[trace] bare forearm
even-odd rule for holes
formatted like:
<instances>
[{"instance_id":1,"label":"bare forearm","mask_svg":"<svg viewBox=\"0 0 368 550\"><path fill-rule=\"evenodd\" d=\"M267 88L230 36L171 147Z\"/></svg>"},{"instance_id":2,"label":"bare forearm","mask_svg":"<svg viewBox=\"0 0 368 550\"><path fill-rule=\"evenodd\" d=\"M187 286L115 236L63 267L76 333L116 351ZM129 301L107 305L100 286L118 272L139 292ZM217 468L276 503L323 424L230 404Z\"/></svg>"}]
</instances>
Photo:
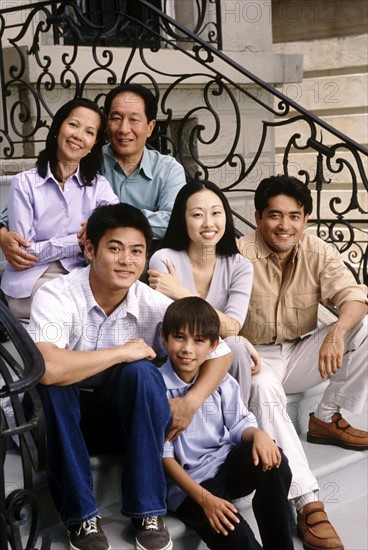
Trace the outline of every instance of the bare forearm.
<instances>
[{"instance_id":1,"label":"bare forearm","mask_svg":"<svg viewBox=\"0 0 368 550\"><path fill-rule=\"evenodd\" d=\"M220 334L221 338L225 338L231 336L238 336L241 327L240 323L233 318L223 313L218 310L216 310L220 320L221 326L220 330Z\"/></svg>"},{"instance_id":2,"label":"bare forearm","mask_svg":"<svg viewBox=\"0 0 368 550\"><path fill-rule=\"evenodd\" d=\"M195 383L190 392L187 393L185 397L190 398L196 411L200 407L205 400L214 392L221 382L226 374L231 364L233 354L229 353L225 355L217 358L207 360L202 366L199 375Z\"/></svg>"},{"instance_id":3,"label":"bare forearm","mask_svg":"<svg viewBox=\"0 0 368 550\"><path fill-rule=\"evenodd\" d=\"M45 361L46 371L40 382L46 385L68 385L79 382L101 372L114 365L121 363L128 363L144 359L153 360L156 355L153 349L145 343L143 339L138 338L125 343L124 345L90 351L78 351L59 348L53 344L46 342L40 342L37 345Z\"/></svg>"},{"instance_id":4,"label":"bare forearm","mask_svg":"<svg viewBox=\"0 0 368 550\"><path fill-rule=\"evenodd\" d=\"M42 342L37 344L45 362L46 371L40 382L46 385L58 385L62 386L77 383L96 374L105 370L115 364L122 362L121 353L121 346L114 348L104 349L93 351L74 351L65 349L61 349L51 344Z\"/></svg>"},{"instance_id":5,"label":"bare forearm","mask_svg":"<svg viewBox=\"0 0 368 550\"><path fill-rule=\"evenodd\" d=\"M356 301L351 301L342 305L339 312L339 318L334 325L334 329L339 331L343 337L344 336L348 332L357 325L357 324L368 312L368 306L362 302Z\"/></svg>"},{"instance_id":6,"label":"bare forearm","mask_svg":"<svg viewBox=\"0 0 368 550\"><path fill-rule=\"evenodd\" d=\"M193 480L190 476L174 458L163 458L163 466L166 473L168 477L190 497L196 502L200 505L203 501L207 492L203 487Z\"/></svg>"}]
</instances>

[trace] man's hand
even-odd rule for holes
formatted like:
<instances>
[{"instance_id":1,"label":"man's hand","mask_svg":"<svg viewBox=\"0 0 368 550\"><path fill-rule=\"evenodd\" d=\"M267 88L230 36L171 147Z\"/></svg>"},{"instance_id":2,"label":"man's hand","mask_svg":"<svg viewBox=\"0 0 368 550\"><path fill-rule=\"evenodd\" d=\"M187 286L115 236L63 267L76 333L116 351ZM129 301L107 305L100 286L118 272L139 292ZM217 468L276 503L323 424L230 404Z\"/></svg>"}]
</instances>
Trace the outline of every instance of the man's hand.
<instances>
[{"instance_id":1,"label":"man's hand","mask_svg":"<svg viewBox=\"0 0 368 550\"><path fill-rule=\"evenodd\" d=\"M129 341L122 346L123 356L121 361L124 362L129 363L137 361L144 359L152 360L156 357L156 353L154 351L143 339L138 338L133 340Z\"/></svg>"},{"instance_id":2,"label":"man's hand","mask_svg":"<svg viewBox=\"0 0 368 550\"><path fill-rule=\"evenodd\" d=\"M236 507L230 502L214 495L206 491L203 496L203 499L200 504L212 528L218 534L226 536L229 530L234 531L234 523L239 523L240 521L236 515L237 511Z\"/></svg>"},{"instance_id":3,"label":"man's hand","mask_svg":"<svg viewBox=\"0 0 368 550\"><path fill-rule=\"evenodd\" d=\"M262 465L262 470L265 471L272 469L274 467L279 467L281 463L281 454L276 444L267 433L258 429L254 431L253 444L252 452L254 464L257 466L261 461Z\"/></svg>"},{"instance_id":4,"label":"man's hand","mask_svg":"<svg viewBox=\"0 0 368 550\"><path fill-rule=\"evenodd\" d=\"M325 380L336 372L342 366L342 362L344 351L344 337L342 331L340 331L338 326L335 323L328 332L323 342L319 352L319 371L322 379Z\"/></svg>"},{"instance_id":5,"label":"man's hand","mask_svg":"<svg viewBox=\"0 0 368 550\"><path fill-rule=\"evenodd\" d=\"M171 411L173 417L173 421L169 432L167 438L170 442L171 441L175 440L189 425L193 418L194 414L196 410L192 405L190 399L187 393L184 397L176 398L169 399L169 403Z\"/></svg>"},{"instance_id":6,"label":"man's hand","mask_svg":"<svg viewBox=\"0 0 368 550\"><path fill-rule=\"evenodd\" d=\"M0 231L1 239L1 247L7 260L12 267L17 270L24 270L35 265L37 261L37 257L35 255L28 253L24 248L30 247L30 243L24 239L21 235L15 232L8 231L6 227L2 227Z\"/></svg>"}]
</instances>

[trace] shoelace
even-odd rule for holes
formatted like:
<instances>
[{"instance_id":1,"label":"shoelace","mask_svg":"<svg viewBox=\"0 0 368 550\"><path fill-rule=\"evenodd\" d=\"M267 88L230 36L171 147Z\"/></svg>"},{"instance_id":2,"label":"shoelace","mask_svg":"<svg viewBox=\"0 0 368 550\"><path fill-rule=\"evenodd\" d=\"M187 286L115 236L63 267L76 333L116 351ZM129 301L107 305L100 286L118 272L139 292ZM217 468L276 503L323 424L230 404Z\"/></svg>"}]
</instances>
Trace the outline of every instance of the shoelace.
<instances>
[{"instance_id":1,"label":"shoelace","mask_svg":"<svg viewBox=\"0 0 368 550\"><path fill-rule=\"evenodd\" d=\"M95 517L87 521L83 522L77 533L78 537L82 530L84 530L85 534L88 535L98 534L98 529L97 522L98 516Z\"/></svg>"},{"instance_id":2,"label":"shoelace","mask_svg":"<svg viewBox=\"0 0 368 550\"><path fill-rule=\"evenodd\" d=\"M158 530L158 517L156 516L152 516L154 517L149 517L144 519L143 522L143 527L146 529Z\"/></svg>"}]
</instances>

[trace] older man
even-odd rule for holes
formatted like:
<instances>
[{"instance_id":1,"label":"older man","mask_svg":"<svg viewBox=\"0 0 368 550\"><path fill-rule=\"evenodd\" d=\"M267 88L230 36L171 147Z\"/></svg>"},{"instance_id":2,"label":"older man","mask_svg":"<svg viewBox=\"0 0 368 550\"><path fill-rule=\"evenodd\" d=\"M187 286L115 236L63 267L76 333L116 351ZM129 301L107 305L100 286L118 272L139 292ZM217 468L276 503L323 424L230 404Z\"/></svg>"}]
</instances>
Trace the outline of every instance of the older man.
<instances>
[{"instance_id":1,"label":"older man","mask_svg":"<svg viewBox=\"0 0 368 550\"><path fill-rule=\"evenodd\" d=\"M157 100L151 91L139 84L123 84L109 91L106 97L105 106L110 143L104 146L101 172L110 183L119 200L139 208L145 215L149 221L153 231L152 251L156 248L158 242L165 233L177 192L185 183L185 175L183 167L173 157L161 154L155 150L147 148L146 142L154 130L157 114ZM18 233L7 231L7 209L0 215L0 245L9 263L16 269L22 270L35 264L38 258L26 252L28 242Z\"/></svg>"}]
</instances>

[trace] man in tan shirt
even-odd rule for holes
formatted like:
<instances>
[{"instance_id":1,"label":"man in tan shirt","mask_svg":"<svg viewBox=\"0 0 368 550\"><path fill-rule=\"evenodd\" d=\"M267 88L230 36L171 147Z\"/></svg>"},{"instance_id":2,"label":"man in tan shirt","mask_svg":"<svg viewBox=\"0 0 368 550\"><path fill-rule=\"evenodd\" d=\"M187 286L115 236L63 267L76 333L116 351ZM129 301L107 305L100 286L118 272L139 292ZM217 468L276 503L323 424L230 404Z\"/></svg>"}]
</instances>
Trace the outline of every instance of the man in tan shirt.
<instances>
[{"instance_id":1,"label":"man in tan shirt","mask_svg":"<svg viewBox=\"0 0 368 550\"><path fill-rule=\"evenodd\" d=\"M342 542L326 516L323 503L317 500L318 483L311 471L297 433L287 413L287 393L301 392L328 379L329 383L315 412L310 415L307 439L313 443L337 445L350 450L363 450L368 448L368 433L351 427L340 414L341 407L356 414L362 411L367 393L367 286L358 284L333 245L311 235L303 234L313 205L310 189L296 178L277 176L263 180L256 189L255 200L257 230L251 235L242 237L239 241L240 252L253 263L254 273L252 292L247 317L241 333L254 344L261 357L261 369L252 379L250 409L258 411L258 422L263 429L270 433L288 457L293 475L290 496L296 507L298 532L306 549L323 550L343 550ZM319 302L338 308L339 316L334 324L317 329Z\"/></svg>"}]
</instances>

